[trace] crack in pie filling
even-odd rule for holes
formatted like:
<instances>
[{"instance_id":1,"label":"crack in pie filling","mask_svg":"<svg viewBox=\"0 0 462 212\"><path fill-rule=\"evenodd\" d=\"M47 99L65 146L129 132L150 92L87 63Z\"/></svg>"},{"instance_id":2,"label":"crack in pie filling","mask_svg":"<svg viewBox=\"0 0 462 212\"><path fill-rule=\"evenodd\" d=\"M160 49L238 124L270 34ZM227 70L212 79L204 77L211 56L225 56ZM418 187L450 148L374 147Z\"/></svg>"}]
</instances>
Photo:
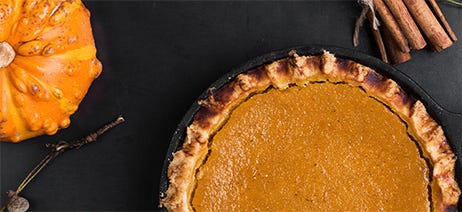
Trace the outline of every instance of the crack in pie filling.
<instances>
[{"instance_id":1,"label":"crack in pie filling","mask_svg":"<svg viewBox=\"0 0 462 212\"><path fill-rule=\"evenodd\" d=\"M188 128L183 147L175 153L168 170L170 184L166 196L160 203L171 211L247 211L252 210L275 211L355 211L359 210L374 211L380 210L391 211L409 210L422 211L448 211L456 208L460 190L454 178L454 166L456 158L447 142L442 129L428 114L423 104L405 93L394 81L379 74L370 68L350 60L338 58L328 52L314 56L300 56L291 51L290 56L256 68L241 74L205 99L200 101L201 106Z\"/></svg>"}]
</instances>

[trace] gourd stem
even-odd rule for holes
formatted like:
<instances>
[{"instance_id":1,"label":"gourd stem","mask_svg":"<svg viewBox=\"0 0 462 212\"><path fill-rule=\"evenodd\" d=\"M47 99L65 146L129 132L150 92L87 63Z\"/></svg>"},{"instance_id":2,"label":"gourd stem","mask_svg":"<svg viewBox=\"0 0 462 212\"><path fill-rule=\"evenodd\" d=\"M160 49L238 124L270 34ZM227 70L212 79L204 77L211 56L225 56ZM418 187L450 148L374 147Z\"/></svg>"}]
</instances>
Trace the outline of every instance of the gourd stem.
<instances>
[{"instance_id":1,"label":"gourd stem","mask_svg":"<svg viewBox=\"0 0 462 212\"><path fill-rule=\"evenodd\" d=\"M0 68L3 68L9 66L14 59L16 55L16 54L13 48L8 42L4 41L2 42L0 42Z\"/></svg>"}]
</instances>

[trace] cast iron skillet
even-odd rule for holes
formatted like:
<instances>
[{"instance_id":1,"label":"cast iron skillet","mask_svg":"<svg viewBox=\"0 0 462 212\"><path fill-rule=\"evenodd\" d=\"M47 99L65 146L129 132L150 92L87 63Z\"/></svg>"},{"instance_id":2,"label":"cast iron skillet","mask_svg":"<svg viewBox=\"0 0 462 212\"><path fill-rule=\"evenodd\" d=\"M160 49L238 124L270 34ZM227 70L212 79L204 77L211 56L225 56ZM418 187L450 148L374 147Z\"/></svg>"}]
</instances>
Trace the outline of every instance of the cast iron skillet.
<instances>
[{"instance_id":1,"label":"cast iron skillet","mask_svg":"<svg viewBox=\"0 0 462 212\"><path fill-rule=\"evenodd\" d=\"M353 60L374 69L379 73L392 79L398 83L407 93L422 101L426 107L429 113L443 128L453 151L459 156L462 156L462 119L462 114L451 112L443 108L433 99L417 84L410 78L406 75L390 65L383 62L379 59L354 50L336 47L316 46L301 46L272 52L255 58L232 70L213 83L209 88L213 88L218 89L231 81L238 75L259 66L289 56L289 51L294 50L300 55L320 55L325 49L339 57ZM167 173L168 166L173 158L173 153L181 149L185 136L185 131L187 127L192 121L194 116L199 108L199 103L195 101L181 121L173 135L170 144L163 167L160 180L160 198L165 197L169 185ZM461 160L457 160L456 165L456 175L459 186L462 185L462 165ZM206 99L210 94L208 89L200 95L198 99ZM461 208L461 201L459 201L459 208Z\"/></svg>"}]
</instances>

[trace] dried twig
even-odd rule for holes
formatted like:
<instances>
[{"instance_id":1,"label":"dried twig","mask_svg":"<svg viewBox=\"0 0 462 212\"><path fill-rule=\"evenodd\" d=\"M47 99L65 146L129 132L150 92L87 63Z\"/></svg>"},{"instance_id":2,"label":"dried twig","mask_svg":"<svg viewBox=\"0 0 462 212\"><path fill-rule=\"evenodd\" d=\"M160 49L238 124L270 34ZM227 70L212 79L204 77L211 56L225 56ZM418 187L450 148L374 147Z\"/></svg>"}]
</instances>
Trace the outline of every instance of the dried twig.
<instances>
[{"instance_id":1,"label":"dried twig","mask_svg":"<svg viewBox=\"0 0 462 212\"><path fill-rule=\"evenodd\" d=\"M462 6L462 2L455 0L447 0L447 2L448 2L455 5L460 6Z\"/></svg>"},{"instance_id":2,"label":"dried twig","mask_svg":"<svg viewBox=\"0 0 462 212\"><path fill-rule=\"evenodd\" d=\"M7 202L0 210L3 212L6 208L10 211L26 211L29 206L28 202L26 205L27 200L23 198L18 196L18 195L40 172L51 160L55 158L62 153L68 150L73 149L78 149L82 146L90 143L96 141L99 136L103 134L110 129L124 122L125 120L121 115L117 119L102 127L96 131L80 139L74 140L69 142L65 141L61 141L57 143L53 144L50 143L46 144L46 147L51 149L50 153L37 165L34 168L26 177L21 183L15 191L8 191L7 193L10 199Z\"/></svg>"}]
</instances>

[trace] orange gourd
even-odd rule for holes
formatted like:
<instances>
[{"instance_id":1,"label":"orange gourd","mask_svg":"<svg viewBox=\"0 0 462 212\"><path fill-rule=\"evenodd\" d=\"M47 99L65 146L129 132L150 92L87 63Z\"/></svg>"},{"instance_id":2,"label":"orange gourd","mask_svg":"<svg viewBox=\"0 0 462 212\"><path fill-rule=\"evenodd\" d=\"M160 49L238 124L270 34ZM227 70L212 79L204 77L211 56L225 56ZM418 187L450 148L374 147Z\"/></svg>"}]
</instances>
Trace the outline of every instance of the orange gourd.
<instances>
[{"instance_id":1,"label":"orange gourd","mask_svg":"<svg viewBox=\"0 0 462 212\"><path fill-rule=\"evenodd\" d=\"M7 141L18 142L28 138L44 134L52 135L56 133L58 129L68 127L70 123L69 116L75 112L93 80L100 74L102 67L101 63L96 57L96 51L89 18L90 14L80 0L0 0L0 141Z\"/></svg>"}]
</instances>

